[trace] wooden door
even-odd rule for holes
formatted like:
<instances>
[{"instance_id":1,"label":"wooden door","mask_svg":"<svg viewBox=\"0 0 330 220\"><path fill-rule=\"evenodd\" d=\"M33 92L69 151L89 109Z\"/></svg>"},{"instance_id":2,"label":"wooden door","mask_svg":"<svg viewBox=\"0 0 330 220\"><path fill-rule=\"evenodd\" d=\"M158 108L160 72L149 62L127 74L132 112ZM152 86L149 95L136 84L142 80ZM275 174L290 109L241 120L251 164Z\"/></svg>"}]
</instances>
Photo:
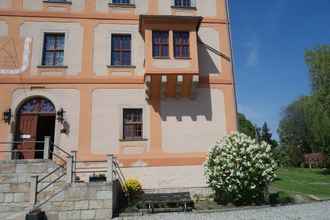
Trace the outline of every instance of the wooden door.
<instances>
[{"instance_id":1,"label":"wooden door","mask_svg":"<svg viewBox=\"0 0 330 220\"><path fill-rule=\"evenodd\" d=\"M35 157L35 152L36 144L35 142L37 138L37 126L38 116L35 114L21 114L19 118L18 139L18 140L22 141L26 141L28 142L22 142L24 143L17 146L17 150L22 152L21 153L22 159L34 159Z\"/></svg>"}]
</instances>

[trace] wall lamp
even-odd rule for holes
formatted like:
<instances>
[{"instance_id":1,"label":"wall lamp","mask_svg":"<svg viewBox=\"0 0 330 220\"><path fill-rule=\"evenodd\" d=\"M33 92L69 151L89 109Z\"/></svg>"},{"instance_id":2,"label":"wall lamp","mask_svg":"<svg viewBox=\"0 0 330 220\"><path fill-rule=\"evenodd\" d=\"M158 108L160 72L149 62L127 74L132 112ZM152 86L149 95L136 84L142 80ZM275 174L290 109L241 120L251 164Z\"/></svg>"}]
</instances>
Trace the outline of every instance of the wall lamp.
<instances>
[{"instance_id":1,"label":"wall lamp","mask_svg":"<svg viewBox=\"0 0 330 220\"><path fill-rule=\"evenodd\" d=\"M8 124L10 124L12 115L12 113L10 107L7 111L3 112L3 121Z\"/></svg>"},{"instance_id":2,"label":"wall lamp","mask_svg":"<svg viewBox=\"0 0 330 220\"><path fill-rule=\"evenodd\" d=\"M62 123L64 122L64 114L65 112L62 107L59 111L58 110L56 114L57 116L57 120Z\"/></svg>"}]
</instances>

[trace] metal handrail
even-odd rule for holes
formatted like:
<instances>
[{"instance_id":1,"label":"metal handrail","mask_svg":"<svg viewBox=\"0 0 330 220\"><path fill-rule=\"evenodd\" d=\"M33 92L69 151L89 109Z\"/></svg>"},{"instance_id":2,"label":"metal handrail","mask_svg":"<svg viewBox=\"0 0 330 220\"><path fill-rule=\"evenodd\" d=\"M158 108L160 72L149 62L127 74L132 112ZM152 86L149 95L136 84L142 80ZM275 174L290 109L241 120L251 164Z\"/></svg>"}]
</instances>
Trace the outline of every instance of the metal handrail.
<instances>
[{"instance_id":1,"label":"metal handrail","mask_svg":"<svg viewBox=\"0 0 330 220\"><path fill-rule=\"evenodd\" d=\"M65 154L69 157L72 157L72 155L57 145L53 143L51 143L54 147L55 149L55 147L61 151L61 152Z\"/></svg>"},{"instance_id":2,"label":"metal handrail","mask_svg":"<svg viewBox=\"0 0 330 220\"><path fill-rule=\"evenodd\" d=\"M44 143L44 141L31 141L25 140L27 141L2 141L1 140L0 145L3 144L15 144L30 143Z\"/></svg>"},{"instance_id":3,"label":"metal handrail","mask_svg":"<svg viewBox=\"0 0 330 220\"><path fill-rule=\"evenodd\" d=\"M60 164L58 167L46 175L39 179L38 178L38 183L42 182L42 181L57 171L62 168L64 168L64 166L60 166Z\"/></svg>"},{"instance_id":4,"label":"metal handrail","mask_svg":"<svg viewBox=\"0 0 330 220\"><path fill-rule=\"evenodd\" d=\"M117 159L115 157L113 160L114 170L113 168L113 173L114 173L118 175L118 179L121 185L124 192L127 192L126 181L125 177L122 172L118 163Z\"/></svg>"},{"instance_id":5,"label":"metal handrail","mask_svg":"<svg viewBox=\"0 0 330 220\"><path fill-rule=\"evenodd\" d=\"M67 174L65 173L62 174L62 175L58 177L54 180L46 185L46 186L41 189L42 190L37 191L37 195L38 194L42 192L50 186L59 180L64 176Z\"/></svg>"}]
</instances>

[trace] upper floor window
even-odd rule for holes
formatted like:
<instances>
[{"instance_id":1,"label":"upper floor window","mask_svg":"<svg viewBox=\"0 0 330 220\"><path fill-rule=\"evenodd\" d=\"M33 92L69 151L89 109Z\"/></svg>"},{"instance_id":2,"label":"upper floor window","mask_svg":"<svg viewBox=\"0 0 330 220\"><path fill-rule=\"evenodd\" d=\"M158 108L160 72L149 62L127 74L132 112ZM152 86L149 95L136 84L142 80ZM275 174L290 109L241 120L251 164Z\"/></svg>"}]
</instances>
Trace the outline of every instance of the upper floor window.
<instances>
[{"instance_id":1,"label":"upper floor window","mask_svg":"<svg viewBox=\"0 0 330 220\"><path fill-rule=\"evenodd\" d=\"M67 3L71 4L71 1L69 0L46 0L43 2L48 3Z\"/></svg>"},{"instance_id":2,"label":"upper floor window","mask_svg":"<svg viewBox=\"0 0 330 220\"><path fill-rule=\"evenodd\" d=\"M179 7L186 8L193 7L192 2L192 0L174 0L174 5L175 7Z\"/></svg>"},{"instance_id":3,"label":"upper floor window","mask_svg":"<svg viewBox=\"0 0 330 220\"><path fill-rule=\"evenodd\" d=\"M45 33L44 37L43 56L42 61L42 65L47 66L63 66L64 60L64 48L65 34L63 33Z\"/></svg>"},{"instance_id":4,"label":"upper floor window","mask_svg":"<svg viewBox=\"0 0 330 220\"><path fill-rule=\"evenodd\" d=\"M131 65L131 35L127 34L112 34L111 41L111 65L116 66L127 66Z\"/></svg>"},{"instance_id":5,"label":"upper floor window","mask_svg":"<svg viewBox=\"0 0 330 220\"><path fill-rule=\"evenodd\" d=\"M189 44L189 32L175 32L173 33L174 41L174 54L175 58L188 58L190 57Z\"/></svg>"},{"instance_id":6,"label":"upper floor window","mask_svg":"<svg viewBox=\"0 0 330 220\"><path fill-rule=\"evenodd\" d=\"M142 109L123 109L123 139L126 140L142 139L143 131L142 133L143 128L142 111Z\"/></svg>"},{"instance_id":7,"label":"upper floor window","mask_svg":"<svg viewBox=\"0 0 330 220\"><path fill-rule=\"evenodd\" d=\"M133 4L133 0L112 0L111 3L114 4L125 4L123 5L127 4L125 5L132 4Z\"/></svg>"},{"instance_id":8,"label":"upper floor window","mask_svg":"<svg viewBox=\"0 0 330 220\"><path fill-rule=\"evenodd\" d=\"M156 58L165 58L169 57L169 35L167 31L155 31L152 33L153 53L153 57Z\"/></svg>"}]
</instances>

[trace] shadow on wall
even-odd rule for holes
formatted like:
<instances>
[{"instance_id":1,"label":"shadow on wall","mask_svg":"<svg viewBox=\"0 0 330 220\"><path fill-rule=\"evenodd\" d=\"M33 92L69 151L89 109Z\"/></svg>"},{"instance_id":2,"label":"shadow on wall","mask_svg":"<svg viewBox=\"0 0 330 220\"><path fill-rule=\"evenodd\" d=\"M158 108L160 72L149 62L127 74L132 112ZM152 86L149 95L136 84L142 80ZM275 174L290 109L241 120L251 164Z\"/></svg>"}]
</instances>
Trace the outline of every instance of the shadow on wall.
<instances>
[{"instance_id":1,"label":"shadow on wall","mask_svg":"<svg viewBox=\"0 0 330 220\"><path fill-rule=\"evenodd\" d=\"M221 58L223 58L230 61L230 58L218 50L211 46L205 43L199 38L198 41L198 55L199 63L200 75L220 74L220 70L219 66L221 61Z\"/></svg>"},{"instance_id":2,"label":"shadow on wall","mask_svg":"<svg viewBox=\"0 0 330 220\"><path fill-rule=\"evenodd\" d=\"M194 88L195 91L193 91L194 94L192 99L180 97L178 98L165 98L161 100L160 114L162 121L166 121L168 117L176 117L177 121L182 121L182 117L190 117L192 121L200 120L200 117L204 117L202 121L208 120L206 121L212 121L212 102L211 97L210 88Z\"/></svg>"}]
</instances>

